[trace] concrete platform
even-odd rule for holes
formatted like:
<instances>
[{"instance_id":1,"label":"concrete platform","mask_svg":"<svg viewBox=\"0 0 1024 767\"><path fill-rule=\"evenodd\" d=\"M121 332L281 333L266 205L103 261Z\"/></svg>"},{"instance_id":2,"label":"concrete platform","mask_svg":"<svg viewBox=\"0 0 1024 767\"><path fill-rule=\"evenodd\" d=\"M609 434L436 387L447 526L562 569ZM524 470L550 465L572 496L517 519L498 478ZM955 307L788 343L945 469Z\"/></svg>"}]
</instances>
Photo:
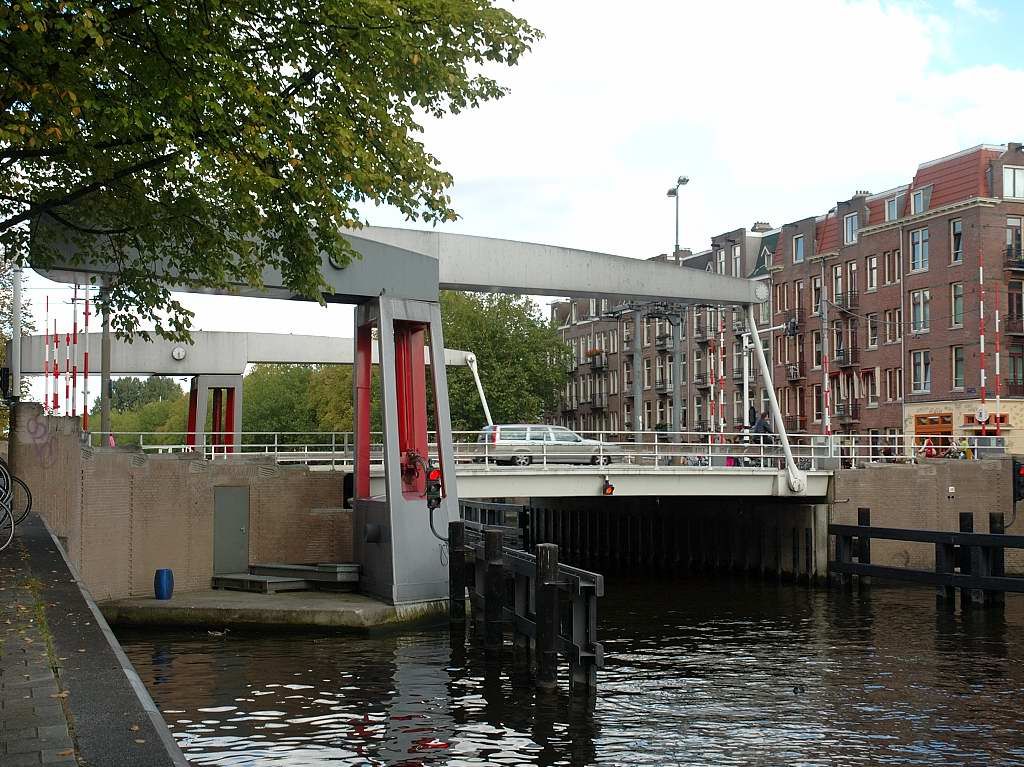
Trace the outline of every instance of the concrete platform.
<instances>
[{"instance_id":1,"label":"concrete platform","mask_svg":"<svg viewBox=\"0 0 1024 767\"><path fill-rule=\"evenodd\" d=\"M325 628L365 631L430 620L442 620L446 617L447 601L442 601L409 607L397 607L361 594L316 591L266 594L211 589L204 591L176 593L171 600L158 600L151 598L132 598L102 602L99 607L110 624L126 626L159 626L200 627L219 630L228 627L256 627Z\"/></svg>"}]
</instances>

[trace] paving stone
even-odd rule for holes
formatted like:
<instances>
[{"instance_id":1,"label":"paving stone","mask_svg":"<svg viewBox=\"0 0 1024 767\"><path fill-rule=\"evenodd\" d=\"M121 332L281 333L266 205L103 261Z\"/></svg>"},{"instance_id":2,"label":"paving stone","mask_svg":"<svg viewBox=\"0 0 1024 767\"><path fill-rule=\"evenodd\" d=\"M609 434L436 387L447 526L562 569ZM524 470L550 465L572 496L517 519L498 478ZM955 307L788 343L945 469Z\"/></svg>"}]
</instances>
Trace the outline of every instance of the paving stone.
<instances>
[{"instance_id":1,"label":"paving stone","mask_svg":"<svg viewBox=\"0 0 1024 767\"><path fill-rule=\"evenodd\" d=\"M22 739L7 739L4 745L6 755L40 752L46 744L37 738L24 738Z\"/></svg>"},{"instance_id":2,"label":"paving stone","mask_svg":"<svg viewBox=\"0 0 1024 767\"><path fill-rule=\"evenodd\" d=\"M68 728L66 723L50 725L37 727L37 738L48 741L62 738L66 739L70 739Z\"/></svg>"},{"instance_id":3,"label":"paving stone","mask_svg":"<svg viewBox=\"0 0 1024 767\"><path fill-rule=\"evenodd\" d=\"M70 745L58 749L50 748L45 748L40 753L40 762L45 765L66 764L76 765L77 763L73 754L65 753L71 749Z\"/></svg>"},{"instance_id":4,"label":"paving stone","mask_svg":"<svg viewBox=\"0 0 1024 767\"><path fill-rule=\"evenodd\" d=\"M4 757L3 763L4 767L33 767L42 764L40 754L37 752L26 754L17 754Z\"/></svg>"}]
</instances>

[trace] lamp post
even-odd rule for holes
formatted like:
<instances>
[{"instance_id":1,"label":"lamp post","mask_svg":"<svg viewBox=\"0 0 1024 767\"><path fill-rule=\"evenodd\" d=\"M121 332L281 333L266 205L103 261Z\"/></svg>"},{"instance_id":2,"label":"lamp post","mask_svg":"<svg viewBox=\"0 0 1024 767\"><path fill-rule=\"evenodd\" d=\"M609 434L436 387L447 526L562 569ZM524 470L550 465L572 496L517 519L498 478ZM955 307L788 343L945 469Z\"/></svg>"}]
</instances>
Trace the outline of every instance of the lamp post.
<instances>
[{"instance_id":1,"label":"lamp post","mask_svg":"<svg viewBox=\"0 0 1024 767\"><path fill-rule=\"evenodd\" d=\"M680 248L679 243L679 191L680 187L685 186L689 181L688 177L684 176L679 176L674 186L669 188L667 192L667 196L675 199L675 245L673 255L678 254Z\"/></svg>"}]
</instances>

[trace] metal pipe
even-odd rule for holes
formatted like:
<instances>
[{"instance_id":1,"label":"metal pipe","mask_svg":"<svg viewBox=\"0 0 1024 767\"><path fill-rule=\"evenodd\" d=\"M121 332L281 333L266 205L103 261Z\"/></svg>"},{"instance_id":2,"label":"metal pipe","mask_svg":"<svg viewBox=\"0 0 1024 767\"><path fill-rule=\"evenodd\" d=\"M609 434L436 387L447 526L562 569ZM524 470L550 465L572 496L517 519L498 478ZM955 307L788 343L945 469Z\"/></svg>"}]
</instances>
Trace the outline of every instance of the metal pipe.
<instances>
[{"instance_id":1,"label":"metal pipe","mask_svg":"<svg viewBox=\"0 0 1024 767\"><path fill-rule=\"evenodd\" d=\"M470 369L476 385L486 419L486 424L489 426L493 425L492 417L478 371L477 359L475 354L466 354L466 365Z\"/></svg>"},{"instance_id":2,"label":"metal pipe","mask_svg":"<svg viewBox=\"0 0 1024 767\"><path fill-rule=\"evenodd\" d=\"M754 304L746 304L746 316L747 326L753 341L755 354L768 390L770 407L772 412L772 416L777 425L777 433L780 438L786 460L787 480L790 489L795 493L804 493L806 489L806 475L798 469L795 463L779 407L771 372L761 346L754 315Z\"/></svg>"},{"instance_id":3,"label":"metal pipe","mask_svg":"<svg viewBox=\"0 0 1024 767\"><path fill-rule=\"evenodd\" d=\"M22 388L21 357L22 325L22 270L20 264L15 264L13 271L12 302L12 333L11 346L12 352L9 365L11 376L11 396L14 401L20 400Z\"/></svg>"}]
</instances>

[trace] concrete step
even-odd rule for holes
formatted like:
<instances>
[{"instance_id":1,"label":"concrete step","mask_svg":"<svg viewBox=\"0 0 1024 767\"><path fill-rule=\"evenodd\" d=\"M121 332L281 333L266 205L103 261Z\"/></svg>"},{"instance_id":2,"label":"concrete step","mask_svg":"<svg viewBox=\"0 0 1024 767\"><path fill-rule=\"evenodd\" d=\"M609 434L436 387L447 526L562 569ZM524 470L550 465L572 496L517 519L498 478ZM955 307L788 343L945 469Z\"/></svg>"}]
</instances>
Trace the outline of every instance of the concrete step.
<instances>
[{"instance_id":1,"label":"concrete step","mask_svg":"<svg viewBox=\"0 0 1024 767\"><path fill-rule=\"evenodd\" d=\"M217 589L232 590L271 594L283 591L299 591L310 590L315 586L303 578L245 573L216 574L212 580L212 588Z\"/></svg>"},{"instance_id":2,"label":"concrete step","mask_svg":"<svg viewBox=\"0 0 1024 767\"><path fill-rule=\"evenodd\" d=\"M301 578L319 585L340 584L357 584L359 579L359 565L355 563L327 563L305 564L265 563L250 564L249 571L252 575L274 576L294 578Z\"/></svg>"}]
</instances>

